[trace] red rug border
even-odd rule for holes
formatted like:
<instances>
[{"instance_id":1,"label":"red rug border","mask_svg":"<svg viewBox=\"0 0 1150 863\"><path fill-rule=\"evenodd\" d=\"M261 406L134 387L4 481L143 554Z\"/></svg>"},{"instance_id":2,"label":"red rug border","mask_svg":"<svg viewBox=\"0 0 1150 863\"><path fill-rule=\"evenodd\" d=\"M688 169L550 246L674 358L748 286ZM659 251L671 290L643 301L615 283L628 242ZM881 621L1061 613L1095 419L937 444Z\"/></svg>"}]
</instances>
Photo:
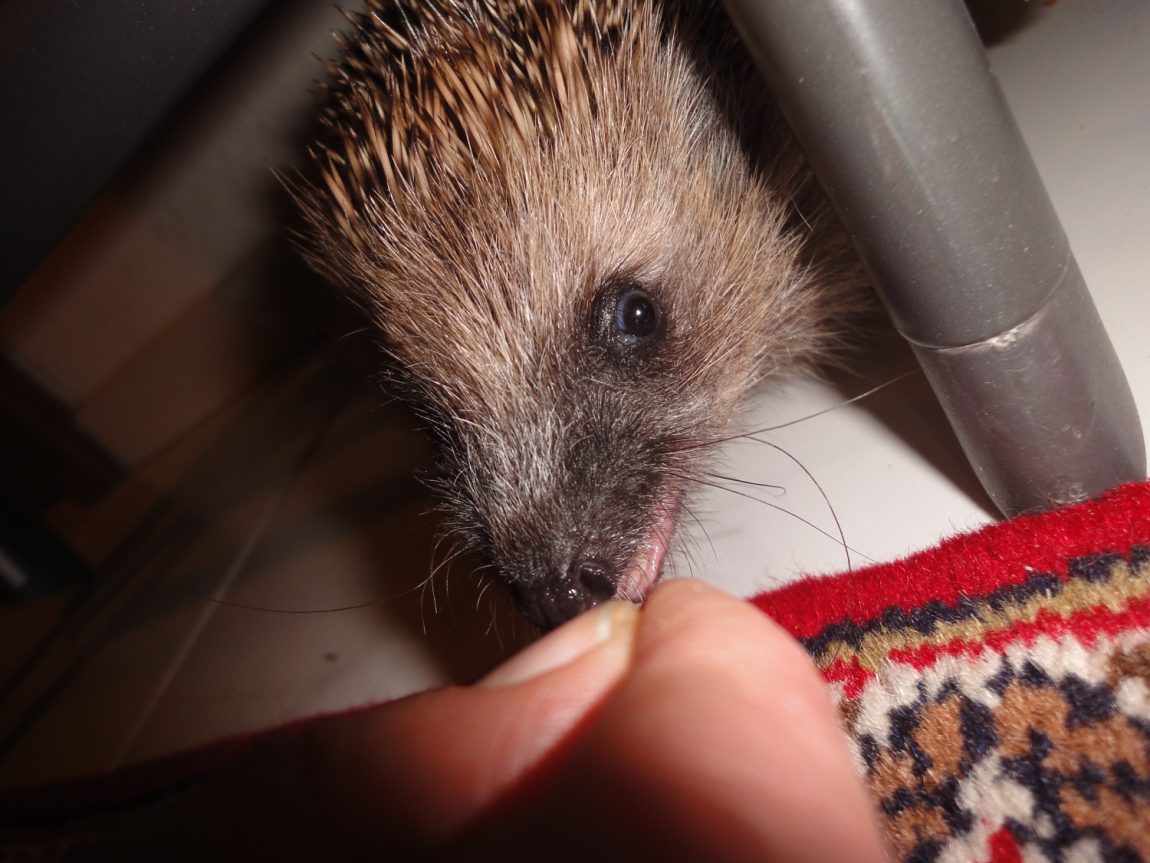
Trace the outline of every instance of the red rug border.
<instances>
[{"instance_id":1,"label":"red rug border","mask_svg":"<svg viewBox=\"0 0 1150 863\"><path fill-rule=\"evenodd\" d=\"M952 602L964 597L985 595L1005 585L1020 584L1039 570L1066 581L1068 560L1109 552L1123 552L1146 541L1150 527L1150 482L1128 484L1095 499L1050 512L1023 516L944 540L938 545L902 559L836 575L805 577L789 585L754 596L750 601L799 639L813 638L828 625L845 621L860 623L879 617L886 609L894 607L907 611L931 601Z\"/></svg>"}]
</instances>

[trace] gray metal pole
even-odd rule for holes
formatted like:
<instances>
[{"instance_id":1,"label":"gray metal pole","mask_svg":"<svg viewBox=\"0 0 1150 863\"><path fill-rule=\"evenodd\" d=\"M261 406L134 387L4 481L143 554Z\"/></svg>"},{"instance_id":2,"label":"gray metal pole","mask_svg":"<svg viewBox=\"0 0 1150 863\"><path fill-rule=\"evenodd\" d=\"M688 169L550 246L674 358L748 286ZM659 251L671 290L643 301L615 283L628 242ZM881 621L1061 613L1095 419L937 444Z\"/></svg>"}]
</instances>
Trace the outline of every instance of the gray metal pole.
<instances>
[{"instance_id":1,"label":"gray metal pole","mask_svg":"<svg viewBox=\"0 0 1150 863\"><path fill-rule=\"evenodd\" d=\"M727 6L862 257L899 331L908 339L986 490L1007 515L1074 502L1146 475L1145 443L1132 395L1036 168L994 77L965 7L957 0L726 0Z\"/></svg>"}]
</instances>

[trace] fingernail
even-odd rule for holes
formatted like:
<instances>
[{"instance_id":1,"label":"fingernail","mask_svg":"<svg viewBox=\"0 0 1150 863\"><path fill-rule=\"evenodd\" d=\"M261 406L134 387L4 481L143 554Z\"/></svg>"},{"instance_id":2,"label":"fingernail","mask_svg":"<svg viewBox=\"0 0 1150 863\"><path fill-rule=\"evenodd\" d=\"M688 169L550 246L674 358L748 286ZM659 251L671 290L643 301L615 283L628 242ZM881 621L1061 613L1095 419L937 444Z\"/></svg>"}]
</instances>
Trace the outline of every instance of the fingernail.
<instances>
[{"instance_id":1,"label":"fingernail","mask_svg":"<svg viewBox=\"0 0 1150 863\"><path fill-rule=\"evenodd\" d=\"M476 683L478 687L495 688L518 684L540 676L570 663L600 646L611 642L629 651L634 636L639 610L628 602L612 601L598 606L543 637L506 661Z\"/></svg>"}]
</instances>

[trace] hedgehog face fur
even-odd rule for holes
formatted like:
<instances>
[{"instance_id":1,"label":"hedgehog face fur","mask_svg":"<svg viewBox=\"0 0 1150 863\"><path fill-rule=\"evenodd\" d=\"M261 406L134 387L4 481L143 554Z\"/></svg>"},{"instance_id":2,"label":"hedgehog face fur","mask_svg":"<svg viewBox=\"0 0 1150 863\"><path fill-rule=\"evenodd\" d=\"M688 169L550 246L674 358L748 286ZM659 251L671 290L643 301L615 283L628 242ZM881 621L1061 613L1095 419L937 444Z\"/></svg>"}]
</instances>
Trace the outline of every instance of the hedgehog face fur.
<instances>
[{"instance_id":1,"label":"hedgehog face fur","mask_svg":"<svg viewBox=\"0 0 1150 863\"><path fill-rule=\"evenodd\" d=\"M294 189L308 224L306 254L317 269L351 291L377 325L383 346L402 370L405 388L431 423L444 451L439 485L458 535L495 565L528 618L546 629L611 596L640 600L658 577L680 506L706 468L709 446L724 434L741 396L765 374L811 361L858 302L858 279L793 147L781 134L774 152L751 152L743 142L768 140L770 107L720 14L640 0L370 0L329 83L321 143L313 150L320 180Z\"/></svg>"}]
</instances>

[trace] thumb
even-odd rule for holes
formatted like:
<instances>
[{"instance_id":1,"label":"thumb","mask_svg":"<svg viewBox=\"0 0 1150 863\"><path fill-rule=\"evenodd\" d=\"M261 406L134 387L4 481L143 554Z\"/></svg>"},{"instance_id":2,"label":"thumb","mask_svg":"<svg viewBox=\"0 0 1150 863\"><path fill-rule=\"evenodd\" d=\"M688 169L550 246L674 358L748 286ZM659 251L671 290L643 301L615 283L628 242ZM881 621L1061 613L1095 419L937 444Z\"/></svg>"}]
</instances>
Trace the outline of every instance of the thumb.
<instances>
[{"instance_id":1,"label":"thumb","mask_svg":"<svg viewBox=\"0 0 1150 863\"><path fill-rule=\"evenodd\" d=\"M698 582L678 581L659 586L649 599L635 637L629 671L542 781L527 782L460 844L461 859L473 859L476 846L490 852L545 847L551 860L770 861L805 863L838 860L878 863L885 859L877 821L842 740L835 709L816 669L798 643L754 607Z\"/></svg>"}]
</instances>

